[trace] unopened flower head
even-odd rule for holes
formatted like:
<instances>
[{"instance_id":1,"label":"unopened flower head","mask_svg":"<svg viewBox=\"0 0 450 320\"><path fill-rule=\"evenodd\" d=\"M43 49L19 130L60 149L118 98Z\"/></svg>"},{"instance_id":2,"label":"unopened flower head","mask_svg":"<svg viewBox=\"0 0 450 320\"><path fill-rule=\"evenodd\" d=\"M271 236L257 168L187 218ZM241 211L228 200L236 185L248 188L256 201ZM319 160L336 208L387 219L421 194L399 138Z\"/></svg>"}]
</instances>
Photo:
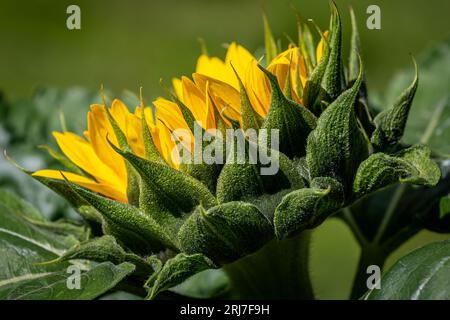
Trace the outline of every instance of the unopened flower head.
<instances>
[{"instance_id":1,"label":"unopened flower head","mask_svg":"<svg viewBox=\"0 0 450 320\"><path fill-rule=\"evenodd\" d=\"M122 131L131 150L139 157L145 157L144 144L142 133L143 115L154 145L166 164L176 169L192 160L194 164L202 161L208 164L212 159L218 163L231 161L230 150L231 143L221 151L220 141L227 141L227 137L244 137L249 145L250 155L245 150L240 159L247 157L247 161L262 163L261 174L269 175L278 173L277 155L278 147L278 129L261 129L260 125L268 113L271 100L271 86L266 74L261 68L262 57L255 57L244 47L232 41L229 45L224 59L203 54L198 58L195 72L189 77L174 78L172 82L175 94L172 100L160 97L149 106L141 104L132 113L122 101L115 99L109 107L105 104L92 104L88 116L88 128L83 137L70 132L54 132L53 134L61 150L79 171L39 170L32 175L61 180L65 179L110 198L124 202L128 201L127 195L128 175L125 161L110 145L120 146L114 124ZM302 104L303 100L302 93L308 77L323 55L327 33L325 32L313 53L305 48L306 44L299 46L290 44L288 49L271 58L267 63L266 69L276 77L280 89L295 102ZM249 128L248 121L244 113L244 102L246 115L250 112L256 125ZM205 143L204 138L215 141L211 146L201 147L198 142ZM201 137L195 137L196 126ZM186 117L187 111L192 119ZM259 148L255 145L263 143ZM191 120L196 121L193 126Z\"/></svg>"}]
</instances>

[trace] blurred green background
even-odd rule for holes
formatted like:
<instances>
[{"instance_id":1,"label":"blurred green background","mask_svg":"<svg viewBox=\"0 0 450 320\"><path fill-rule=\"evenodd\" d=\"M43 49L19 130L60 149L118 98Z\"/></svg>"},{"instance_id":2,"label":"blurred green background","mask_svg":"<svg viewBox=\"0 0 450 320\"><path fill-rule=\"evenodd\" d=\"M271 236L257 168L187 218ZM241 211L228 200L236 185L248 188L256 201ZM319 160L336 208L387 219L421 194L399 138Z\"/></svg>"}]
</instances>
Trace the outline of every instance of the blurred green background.
<instances>
[{"instance_id":1,"label":"blurred green background","mask_svg":"<svg viewBox=\"0 0 450 320\"><path fill-rule=\"evenodd\" d=\"M174 76L192 73L201 48L196 38L203 37L211 54L224 56L222 44L237 41L254 53L264 43L261 16L262 7L267 12L274 34L286 43L285 33L296 39L295 16L290 8L291 4L295 5L305 18L313 18L325 29L328 24L329 7L328 0L182 0L149 1L135 0L79 0L75 1L57 0L37 0L33 1L1 0L0 5L0 87L11 96L29 95L37 84L61 87L78 85L97 90L101 83L117 92L125 88L135 91L142 84L148 96L154 96L163 93L158 84L160 78L168 80ZM344 27L348 31L349 23L347 8L350 4L354 7L361 30L370 86L381 89L396 70L411 65L409 53L417 55L425 48L447 37L450 32L448 16L450 9L450 2L439 0L352 0L336 0L343 14ZM382 30L368 30L365 26L367 6L375 3L381 7ZM72 3L81 7L81 30L70 31L66 27L66 7Z\"/></svg>"},{"instance_id":2,"label":"blurred green background","mask_svg":"<svg viewBox=\"0 0 450 320\"><path fill-rule=\"evenodd\" d=\"M210 54L224 57L223 44L236 40L254 53L264 45L261 15L263 7L270 21L273 33L286 44L285 34L296 40L296 20L290 6L295 5L305 18L313 18L324 29L328 26L329 9L328 0L250 0L246 1L228 0L215 1L191 0L141 1L93 0L62 1L38 0L32 1L0 0L0 89L11 102L30 97L38 86L61 88L80 86L95 93L102 83L113 92L119 94L125 89L135 91L142 85L148 98L154 98L163 93L158 84L161 77L168 82L172 77L193 72L200 50L199 37L204 39ZM389 80L399 70L412 67L409 54L417 55L434 44L447 39L450 34L450 24L448 17L450 2L439 0L377 0L336 0L343 16L345 41L348 45L349 16L346 9L351 4L354 8L359 22L369 87L372 91L383 92ZM315 231L312 258L313 278L320 298L348 298L359 252L356 242L346 226L336 219L331 219ZM66 7L75 3L81 7L81 30L70 31L66 27ZM382 30L368 30L365 26L367 16L366 9L372 3L381 7ZM410 241L391 257L389 264L401 255L420 244L444 237L424 232ZM67 114L78 113L77 119L68 117L68 122L84 119L88 103L79 111L77 103L70 104L71 97L80 95L87 101L99 98L80 92L72 93L64 100L73 110ZM46 91L37 104L48 115L56 113L60 105ZM23 104L17 122L30 110L27 103ZM61 128L51 122L46 132ZM7 132L0 130L0 146ZM48 139L40 143L50 143L51 137L46 133ZM30 179L24 179L24 184L31 183ZM52 194L48 203L54 202ZM23 130L30 128L24 123ZM28 144L35 143L26 138ZM52 210L44 207L43 212Z\"/></svg>"}]
</instances>

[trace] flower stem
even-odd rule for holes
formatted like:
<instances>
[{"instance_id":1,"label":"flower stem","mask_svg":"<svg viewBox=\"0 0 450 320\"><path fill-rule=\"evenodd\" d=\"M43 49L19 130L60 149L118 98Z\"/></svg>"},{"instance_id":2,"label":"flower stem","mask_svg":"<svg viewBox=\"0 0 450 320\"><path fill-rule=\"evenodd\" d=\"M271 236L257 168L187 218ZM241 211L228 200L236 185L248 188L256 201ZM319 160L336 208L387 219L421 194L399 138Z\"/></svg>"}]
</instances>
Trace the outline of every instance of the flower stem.
<instances>
[{"instance_id":1,"label":"flower stem","mask_svg":"<svg viewBox=\"0 0 450 320\"><path fill-rule=\"evenodd\" d=\"M279 241L273 240L260 250L253 254L243 258L224 267L225 272L228 274L232 286L233 298L250 299L314 299L313 291L309 275L309 253L310 231L306 231L296 237Z\"/></svg>"}]
</instances>

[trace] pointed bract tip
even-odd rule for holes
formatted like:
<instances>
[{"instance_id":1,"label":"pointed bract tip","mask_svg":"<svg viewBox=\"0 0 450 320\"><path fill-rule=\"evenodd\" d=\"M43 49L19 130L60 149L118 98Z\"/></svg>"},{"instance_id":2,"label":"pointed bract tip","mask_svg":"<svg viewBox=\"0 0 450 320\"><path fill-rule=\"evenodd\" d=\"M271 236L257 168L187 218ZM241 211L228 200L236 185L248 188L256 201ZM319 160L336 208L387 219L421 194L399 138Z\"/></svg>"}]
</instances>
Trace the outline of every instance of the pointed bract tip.
<instances>
[{"instance_id":1,"label":"pointed bract tip","mask_svg":"<svg viewBox=\"0 0 450 320\"><path fill-rule=\"evenodd\" d=\"M163 79L161 77L159 81L160 86L164 91L170 98L171 99L177 103L179 102L179 100L176 96L164 83Z\"/></svg>"},{"instance_id":2,"label":"pointed bract tip","mask_svg":"<svg viewBox=\"0 0 450 320\"><path fill-rule=\"evenodd\" d=\"M270 77L275 76L272 73L265 68L259 63L258 62L257 67L268 76Z\"/></svg>"},{"instance_id":3,"label":"pointed bract tip","mask_svg":"<svg viewBox=\"0 0 450 320\"><path fill-rule=\"evenodd\" d=\"M412 60L415 68L416 78L418 78L418 68L419 70L417 60L415 58L413 54L410 54Z\"/></svg>"},{"instance_id":4,"label":"pointed bract tip","mask_svg":"<svg viewBox=\"0 0 450 320\"><path fill-rule=\"evenodd\" d=\"M232 62L233 61L230 61L230 65L232 69L233 70L236 77L240 85L240 86L244 87L242 80L239 75Z\"/></svg>"},{"instance_id":5,"label":"pointed bract tip","mask_svg":"<svg viewBox=\"0 0 450 320\"><path fill-rule=\"evenodd\" d=\"M198 37L197 39L200 44L202 54L208 56L209 56L206 44L206 42L202 37Z\"/></svg>"},{"instance_id":6,"label":"pointed bract tip","mask_svg":"<svg viewBox=\"0 0 450 320\"><path fill-rule=\"evenodd\" d=\"M330 0L329 3L331 9L333 13L335 13L339 14L338 8L336 2L334 0Z\"/></svg>"},{"instance_id":7,"label":"pointed bract tip","mask_svg":"<svg viewBox=\"0 0 450 320\"><path fill-rule=\"evenodd\" d=\"M225 112L227 110L228 106L225 106L221 109L220 114L220 115L230 122L231 126L236 129L240 128L240 125L239 121L236 120L227 115Z\"/></svg>"},{"instance_id":8,"label":"pointed bract tip","mask_svg":"<svg viewBox=\"0 0 450 320\"><path fill-rule=\"evenodd\" d=\"M357 80L355 83L358 83L358 86L360 86L363 80L364 70L364 66L361 55L357 52L357 55L359 63L359 72Z\"/></svg>"},{"instance_id":9,"label":"pointed bract tip","mask_svg":"<svg viewBox=\"0 0 450 320\"><path fill-rule=\"evenodd\" d=\"M100 86L100 95L104 106L106 109L107 104L106 102L106 98L104 90L104 87L103 82Z\"/></svg>"},{"instance_id":10,"label":"pointed bract tip","mask_svg":"<svg viewBox=\"0 0 450 320\"><path fill-rule=\"evenodd\" d=\"M323 31L318 25L315 21L314 19L308 19L308 21L315 29L321 38L328 47L329 45L328 39L325 36Z\"/></svg>"},{"instance_id":11,"label":"pointed bract tip","mask_svg":"<svg viewBox=\"0 0 450 320\"><path fill-rule=\"evenodd\" d=\"M60 170L58 171L66 182L70 183L70 182L66 176L64 175L63 171Z\"/></svg>"},{"instance_id":12,"label":"pointed bract tip","mask_svg":"<svg viewBox=\"0 0 450 320\"><path fill-rule=\"evenodd\" d=\"M105 137L108 143L114 151L121 155L125 153L124 151L123 151L119 148L115 146L112 142L109 137L109 133L107 133Z\"/></svg>"},{"instance_id":13,"label":"pointed bract tip","mask_svg":"<svg viewBox=\"0 0 450 320\"><path fill-rule=\"evenodd\" d=\"M144 108L145 106L143 96L143 86L140 86L139 89L139 97L142 114L144 114Z\"/></svg>"},{"instance_id":14,"label":"pointed bract tip","mask_svg":"<svg viewBox=\"0 0 450 320\"><path fill-rule=\"evenodd\" d=\"M28 174L31 174L31 171L26 170L25 168L21 166L9 156L6 149L4 149L3 152L4 157L7 161L8 162L15 167L21 171Z\"/></svg>"}]
</instances>

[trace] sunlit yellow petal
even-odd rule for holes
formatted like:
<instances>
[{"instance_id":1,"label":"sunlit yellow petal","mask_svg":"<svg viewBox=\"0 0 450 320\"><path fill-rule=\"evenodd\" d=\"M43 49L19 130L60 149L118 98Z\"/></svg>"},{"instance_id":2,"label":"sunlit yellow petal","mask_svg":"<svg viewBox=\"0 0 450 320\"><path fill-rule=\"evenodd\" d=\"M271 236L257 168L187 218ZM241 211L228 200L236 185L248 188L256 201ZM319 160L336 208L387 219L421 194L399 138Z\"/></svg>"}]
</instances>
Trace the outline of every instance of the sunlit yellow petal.
<instances>
[{"instance_id":1,"label":"sunlit yellow petal","mask_svg":"<svg viewBox=\"0 0 450 320\"><path fill-rule=\"evenodd\" d=\"M179 168L180 161L176 147L176 143L173 138L172 134L165 124L158 120L156 124L159 133L160 147L160 151L162 155L169 165L175 168Z\"/></svg>"},{"instance_id":2,"label":"sunlit yellow petal","mask_svg":"<svg viewBox=\"0 0 450 320\"><path fill-rule=\"evenodd\" d=\"M123 202L127 202L126 189L120 188L110 185L96 182L88 178L75 174L68 172L63 172L56 170L42 170L32 173L33 176L45 177L60 180L64 180L64 176L70 181L76 184L84 187L91 190L99 193L107 197L118 200Z\"/></svg>"},{"instance_id":3,"label":"sunlit yellow petal","mask_svg":"<svg viewBox=\"0 0 450 320\"><path fill-rule=\"evenodd\" d=\"M88 133L89 141L97 156L109 167L116 173L119 178L124 180L126 184L127 179L125 163L124 159L116 152L112 149L107 140L106 137L114 144L118 146L117 140L111 125L107 117L104 106L100 105L92 105L91 109L88 113Z\"/></svg>"},{"instance_id":4,"label":"sunlit yellow petal","mask_svg":"<svg viewBox=\"0 0 450 320\"><path fill-rule=\"evenodd\" d=\"M141 121L134 114L130 113L128 109L122 101L115 99L112 103L111 110L111 114L115 120L126 137L127 141L131 148L137 155L142 157L144 155L143 140L141 132Z\"/></svg>"},{"instance_id":5,"label":"sunlit yellow petal","mask_svg":"<svg viewBox=\"0 0 450 320\"><path fill-rule=\"evenodd\" d=\"M120 188L124 183L123 179L115 173L113 169L108 166L98 157L93 148L87 141L72 133L68 132L63 133L55 132L53 134L60 148L63 152L73 163L92 176L96 178L97 181L116 186Z\"/></svg>"},{"instance_id":6,"label":"sunlit yellow petal","mask_svg":"<svg viewBox=\"0 0 450 320\"><path fill-rule=\"evenodd\" d=\"M189 128L177 104L173 102L163 98L159 98L152 103L156 109L155 113L157 119L161 119L168 126L170 130L182 129Z\"/></svg>"},{"instance_id":7,"label":"sunlit yellow petal","mask_svg":"<svg viewBox=\"0 0 450 320\"><path fill-rule=\"evenodd\" d=\"M207 82L209 85L209 90L210 96L213 100L219 114L221 114L222 110L226 109L227 116L228 116L236 120L240 119L240 92L230 85L219 80L214 79L204 75L195 73L191 76L193 76L194 81L197 86L202 92L206 94L206 88ZM226 122L228 121L224 119Z\"/></svg>"},{"instance_id":8,"label":"sunlit yellow petal","mask_svg":"<svg viewBox=\"0 0 450 320\"><path fill-rule=\"evenodd\" d=\"M230 73L225 63L220 59L216 57L210 57L204 54L199 57L197 62L196 73L198 73L226 82L230 81Z\"/></svg>"},{"instance_id":9,"label":"sunlit yellow petal","mask_svg":"<svg viewBox=\"0 0 450 320\"><path fill-rule=\"evenodd\" d=\"M189 141L190 145L186 145L187 148L193 148L194 139L191 131L180 110L177 104L171 101L167 100L163 98L159 98L152 103L156 106L156 111L155 111L157 119L163 122L170 131L178 138L184 142L185 136L184 132L190 136ZM178 130L182 130L184 131L178 134Z\"/></svg>"},{"instance_id":10,"label":"sunlit yellow petal","mask_svg":"<svg viewBox=\"0 0 450 320\"><path fill-rule=\"evenodd\" d=\"M225 59L225 63L228 69L228 75L229 81L224 81L231 85L236 89L239 89L239 83L231 67L231 63L239 75L245 74L249 69L252 62L256 61L252 54L245 48L233 42L229 45Z\"/></svg>"},{"instance_id":11,"label":"sunlit yellow petal","mask_svg":"<svg viewBox=\"0 0 450 320\"><path fill-rule=\"evenodd\" d=\"M323 55L324 47L325 44L323 39L321 39L317 46L316 51L316 60L318 64ZM327 40L329 32L327 31L324 32L324 36Z\"/></svg>"},{"instance_id":12,"label":"sunlit yellow petal","mask_svg":"<svg viewBox=\"0 0 450 320\"><path fill-rule=\"evenodd\" d=\"M205 94L187 77L182 77L183 89L183 95L185 103L192 113L194 117L197 121L201 122L202 127L205 129L215 128L214 123L214 114L209 112L208 107L206 103Z\"/></svg>"},{"instance_id":13,"label":"sunlit yellow petal","mask_svg":"<svg viewBox=\"0 0 450 320\"><path fill-rule=\"evenodd\" d=\"M172 81L172 85L176 95L183 103L183 98L182 83L180 79L176 78L173 78Z\"/></svg>"},{"instance_id":14,"label":"sunlit yellow petal","mask_svg":"<svg viewBox=\"0 0 450 320\"><path fill-rule=\"evenodd\" d=\"M258 68L256 60L250 64L250 67L245 76L244 82L247 92L250 101L254 109L260 116L265 117L267 114L270 102L271 94L270 86L267 79L265 74Z\"/></svg>"}]
</instances>

